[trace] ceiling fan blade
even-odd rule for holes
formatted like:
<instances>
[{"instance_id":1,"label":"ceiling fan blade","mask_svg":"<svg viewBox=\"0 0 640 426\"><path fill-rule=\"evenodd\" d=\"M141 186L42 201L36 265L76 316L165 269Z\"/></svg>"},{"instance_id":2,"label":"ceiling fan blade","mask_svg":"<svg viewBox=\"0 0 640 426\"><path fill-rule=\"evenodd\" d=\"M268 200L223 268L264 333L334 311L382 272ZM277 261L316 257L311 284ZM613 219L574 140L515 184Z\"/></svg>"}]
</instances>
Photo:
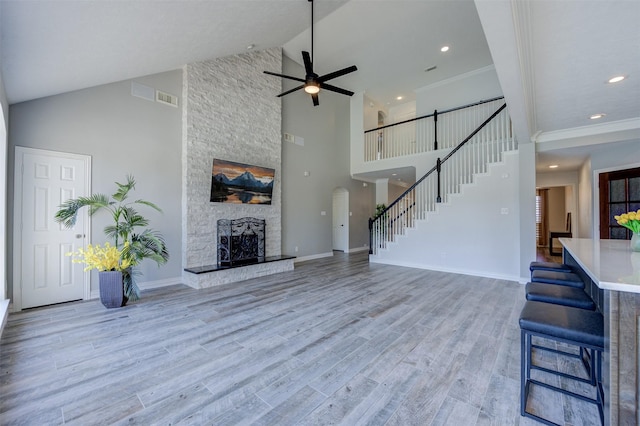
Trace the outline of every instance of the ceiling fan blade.
<instances>
[{"instance_id":1,"label":"ceiling fan blade","mask_svg":"<svg viewBox=\"0 0 640 426\"><path fill-rule=\"evenodd\" d=\"M324 89L342 94L344 95L351 96L355 93L351 91L350 91L334 86L325 83L321 84L321 89Z\"/></svg>"},{"instance_id":2,"label":"ceiling fan blade","mask_svg":"<svg viewBox=\"0 0 640 426\"><path fill-rule=\"evenodd\" d=\"M300 78L289 76L271 72L269 71L264 71L265 74L271 75L275 76L289 79L301 82L305 82L306 80Z\"/></svg>"},{"instance_id":3,"label":"ceiling fan blade","mask_svg":"<svg viewBox=\"0 0 640 426\"><path fill-rule=\"evenodd\" d=\"M325 75L324 75L317 78L317 81L321 83L341 76L352 72L357 71L357 67L354 65L351 66Z\"/></svg>"},{"instance_id":4,"label":"ceiling fan blade","mask_svg":"<svg viewBox=\"0 0 640 426\"><path fill-rule=\"evenodd\" d=\"M313 101L313 105L316 106L320 105L319 104L318 94L316 93L311 95Z\"/></svg>"},{"instance_id":5,"label":"ceiling fan blade","mask_svg":"<svg viewBox=\"0 0 640 426\"><path fill-rule=\"evenodd\" d=\"M286 95L303 88L304 86L303 84L292 89L286 91L278 95L277 96L277 97L281 97Z\"/></svg>"},{"instance_id":6,"label":"ceiling fan blade","mask_svg":"<svg viewBox=\"0 0 640 426\"><path fill-rule=\"evenodd\" d=\"M313 65L311 61L309 52L303 51L302 50L302 55L306 74L309 75L313 74Z\"/></svg>"}]
</instances>

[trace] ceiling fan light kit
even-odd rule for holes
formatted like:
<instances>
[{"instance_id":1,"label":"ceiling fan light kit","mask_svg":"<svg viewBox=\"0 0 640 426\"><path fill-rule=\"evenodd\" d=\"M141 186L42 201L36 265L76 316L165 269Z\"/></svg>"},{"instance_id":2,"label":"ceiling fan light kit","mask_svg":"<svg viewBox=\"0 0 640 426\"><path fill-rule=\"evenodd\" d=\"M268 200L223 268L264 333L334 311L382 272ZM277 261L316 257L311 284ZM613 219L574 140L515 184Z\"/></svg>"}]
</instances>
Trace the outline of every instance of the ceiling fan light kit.
<instances>
[{"instance_id":1,"label":"ceiling fan light kit","mask_svg":"<svg viewBox=\"0 0 640 426\"><path fill-rule=\"evenodd\" d=\"M313 13L313 0L308 0L311 4L311 54L306 51L302 51L302 56L306 74L304 79L296 77L265 71L263 72L266 74L284 78L304 83L301 85L277 95L278 98L298 90L303 89L307 93L311 95L314 107L319 105L318 94L322 88L323 89L349 96L351 96L355 93L326 83L326 81L339 77L357 70L355 65L321 76L315 73L313 69L313 38L314 34L313 29L314 20Z\"/></svg>"}]
</instances>

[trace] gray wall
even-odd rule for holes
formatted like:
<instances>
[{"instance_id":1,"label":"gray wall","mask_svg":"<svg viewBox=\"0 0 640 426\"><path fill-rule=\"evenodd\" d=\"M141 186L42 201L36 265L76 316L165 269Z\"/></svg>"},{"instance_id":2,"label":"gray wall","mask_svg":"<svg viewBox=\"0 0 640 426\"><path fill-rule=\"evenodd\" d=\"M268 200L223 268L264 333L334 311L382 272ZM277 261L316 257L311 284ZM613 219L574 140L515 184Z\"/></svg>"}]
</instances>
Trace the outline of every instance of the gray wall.
<instances>
[{"instance_id":1,"label":"gray wall","mask_svg":"<svg viewBox=\"0 0 640 426\"><path fill-rule=\"evenodd\" d=\"M259 51L186 65L184 77L185 121L183 137L184 185L183 227L184 245L183 260L185 267L209 265L217 263L217 220L255 217L266 220L266 256L279 255L281 247L281 169L281 139L280 130L281 118L280 101L276 96L280 88L280 81L264 74L263 70L278 71L281 67L281 49L275 48L264 51ZM214 158L276 169L271 205L232 204L209 201L212 176L212 163Z\"/></svg>"},{"instance_id":2,"label":"gray wall","mask_svg":"<svg viewBox=\"0 0 640 426\"><path fill-rule=\"evenodd\" d=\"M332 253L332 194L335 189L341 187L349 191L349 209L351 213L349 224L349 250L364 248L368 243L368 219L375 211L375 187L372 183L366 187L350 177L350 149L349 145L350 125L350 97L322 90L319 96L319 106L313 106L310 96L301 90L282 97L282 131L304 139L304 146L283 141L282 174L282 219L283 223L282 252L301 257ZM295 76L304 76L304 69L289 58L283 57L283 74ZM287 81L283 87L284 91L295 86ZM339 78L333 84L340 87ZM309 177L304 176L305 171L309 171ZM325 216L320 215L322 211L326 212Z\"/></svg>"},{"instance_id":3,"label":"gray wall","mask_svg":"<svg viewBox=\"0 0 640 426\"><path fill-rule=\"evenodd\" d=\"M1 243L0 248L0 303L7 297L7 267L8 263L6 255L9 251L6 229L7 196L6 192L7 180L7 168L8 146L7 139L8 107L2 75L0 71L0 111L3 115L0 119L0 163L4 172L0 177L0 239ZM0 324L4 316L4 312L0 311Z\"/></svg>"},{"instance_id":4,"label":"gray wall","mask_svg":"<svg viewBox=\"0 0 640 426\"><path fill-rule=\"evenodd\" d=\"M92 156L92 193L115 193L114 181L124 181L127 174L133 174L137 182L135 196L154 202L163 209L163 214L141 207L140 212L150 219L151 226L164 234L171 257L167 264L160 268L148 260L139 266L143 275L138 279L141 284L155 281L178 280L181 274L181 109L131 96L131 81L129 80L12 105L9 112L9 200L13 199L13 167L15 146L44 149ZM180 96L182 87L182 70L177 70L132 80L139 83ZM102 229L111 222L107 214L96 214L92 222L92 243L106 242ZM9 210L10 225L8 229L12 233L13 205L10 201ZM92 289L97 289L97 277L92 277ZM13 242L9 235L9 248Z\"/></svg>"}]
</instances>

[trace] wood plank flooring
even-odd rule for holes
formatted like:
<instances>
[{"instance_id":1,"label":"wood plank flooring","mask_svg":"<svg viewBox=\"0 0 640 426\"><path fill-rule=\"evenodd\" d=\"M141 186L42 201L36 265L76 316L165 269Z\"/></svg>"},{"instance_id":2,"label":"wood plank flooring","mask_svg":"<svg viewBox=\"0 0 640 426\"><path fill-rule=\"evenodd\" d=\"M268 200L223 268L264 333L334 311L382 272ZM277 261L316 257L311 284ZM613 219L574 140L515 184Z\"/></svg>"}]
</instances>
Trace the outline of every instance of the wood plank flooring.
<instances>
[{"instance_id":1,"label":"wood plank flooring","mask_svg":"<svg viewBox=\"0 0 640 426\"><path fill-rule=\"evenodd\" d=\"M513 282L368 263L366 253L346 254L336 253L334 257L299 263L294 271L204 290L175 286L144 292L142 300L119 309L106 310L98 301L65 304L11 314L0 343L0 424L50 425L157 424L203 425L255 424L260 425L530 425L535 423L519 416L520 337L517 320L524 298L523 285ZM590 405L534 389L529 409L540 411L560 424L599 424L596 409ZM536 355L539 360L572 369L577 367L546 354Z\"/></svg>"}]
</instances>

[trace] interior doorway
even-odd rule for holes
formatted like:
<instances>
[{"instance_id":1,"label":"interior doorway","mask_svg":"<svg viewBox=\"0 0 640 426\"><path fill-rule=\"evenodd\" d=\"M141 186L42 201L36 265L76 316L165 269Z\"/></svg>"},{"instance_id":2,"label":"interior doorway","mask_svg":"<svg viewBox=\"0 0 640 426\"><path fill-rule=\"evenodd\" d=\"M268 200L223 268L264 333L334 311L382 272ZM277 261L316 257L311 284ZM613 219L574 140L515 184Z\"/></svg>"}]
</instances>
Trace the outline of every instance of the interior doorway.
<instances>
[{"instance_id":1,"label":"interior doorway","mask_svg":"<svg viewBox=\"0 0 640 426\"><path fill-rule=\"evenodd\" d=\"M90 298L90 283L82 265L72 263L72 259L66 254L84 246L88 240L89 226L88 214L86 210L79 214L75 226L69 229L54 221L54 216L60 205L68 199L89 195L90 181L90 156L19 147L16 147L15 159L14 208L14 258L13 281L13 303L16 310L70 301Z\"/></svg>"},{"instance_id":2,"label":"interior doorway","mask_svg":"<svg viewBox=\"0 0 640 426\"><path fill-rule=\"evenodd\" d=\"M333 213L332 217L333 235L333 250L348 252L349 244L349 192L344 188L336 188L333 192Z\"/></svg>"},{"instance_id":3,"label":"interior doorway","mask_svg":"<svg viewBox=\"0 0 640 426\"><path fill-rule=\"evenodd\" d=\"M574 221L574 213L576 210L576 203L574 186L568 186L555 186L551 187L537 188L536 193L536 238L538 257L543 256L561 256L561 245L558 238L572 238L576 232Z\"/></svg>"}]
</instances>

